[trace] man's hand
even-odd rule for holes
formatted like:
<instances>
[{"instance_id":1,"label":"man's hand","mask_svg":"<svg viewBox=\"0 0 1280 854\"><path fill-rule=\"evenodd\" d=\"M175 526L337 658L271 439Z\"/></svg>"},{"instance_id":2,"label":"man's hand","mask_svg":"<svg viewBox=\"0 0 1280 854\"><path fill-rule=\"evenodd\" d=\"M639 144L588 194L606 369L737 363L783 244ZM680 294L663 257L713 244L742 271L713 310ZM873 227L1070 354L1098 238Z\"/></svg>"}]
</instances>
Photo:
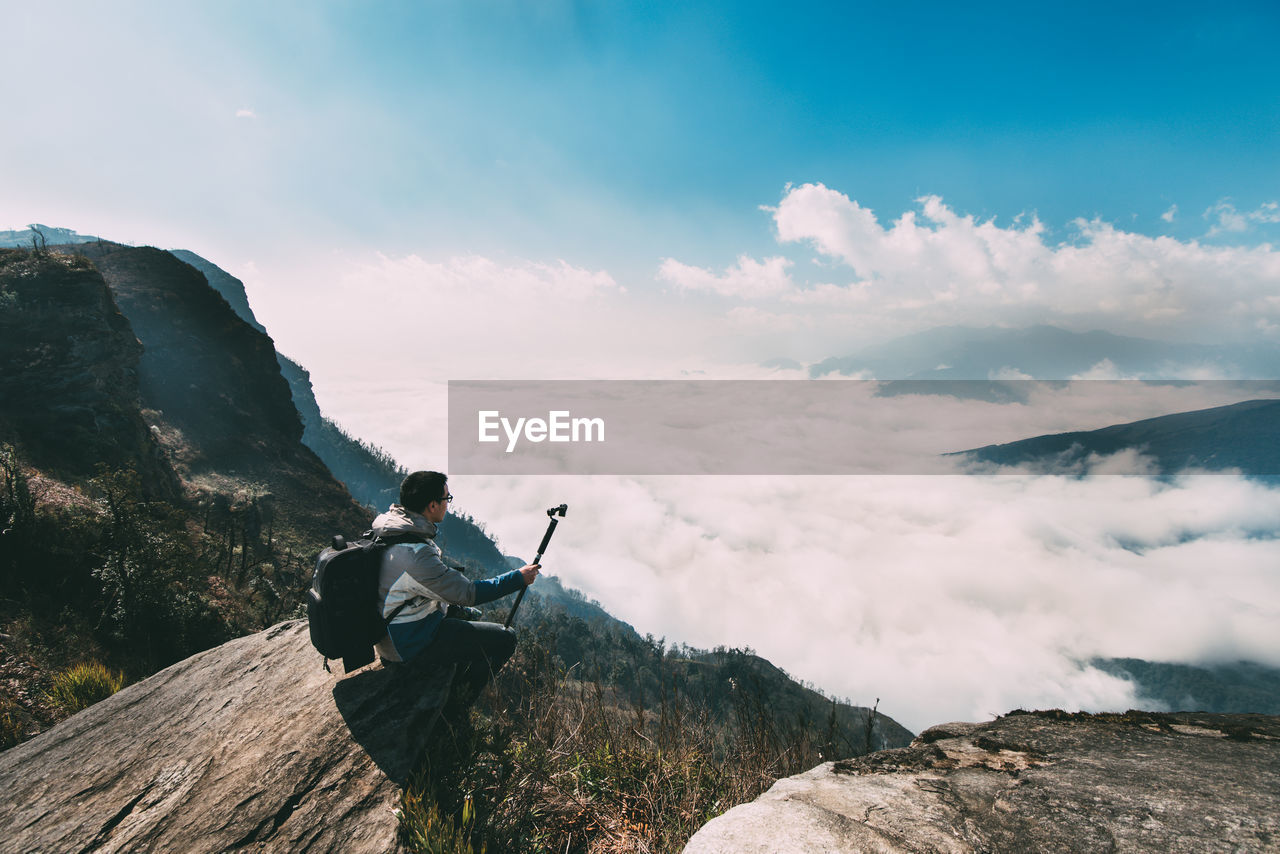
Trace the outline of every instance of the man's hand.
<instances>
[{"instance_id":1,"label":"man's hand","mask_svg":"<svg viewBox=\"0 0 1280 854\"><path fill-rule=\"evenodd\" d=\"M521 572L525 586L530 586L539 575L540 565L536 564L528 564L518 570Z\"/></svg>"}]
</instances>

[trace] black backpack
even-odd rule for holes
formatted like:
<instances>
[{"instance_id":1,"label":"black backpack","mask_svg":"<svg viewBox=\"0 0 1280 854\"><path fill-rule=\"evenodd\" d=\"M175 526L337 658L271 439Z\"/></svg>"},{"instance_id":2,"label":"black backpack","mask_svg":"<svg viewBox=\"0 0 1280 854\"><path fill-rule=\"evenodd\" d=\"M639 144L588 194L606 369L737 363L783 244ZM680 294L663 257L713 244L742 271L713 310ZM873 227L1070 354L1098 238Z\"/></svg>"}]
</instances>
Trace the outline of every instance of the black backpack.
<instances>
[{"instance_id":1,"label":"black backpack","mask_svg":"<svg viewBox=\"0 0 1280 854\"><path fill-rule=\"evenodd\" d=\"M332 546L324 549L318 557L311 587L307 594L307 608L311 642L324 657L324 667L328 670L328 660L342 658L346 673L374 661L374 646L385 633L390 622L408 602L402 603L386 620L381 616L378 598L378 582L383 554L390 545L427 541L425 536L413 533L376 537L368 530L361 538L349 545L341 535L334 536Z\"/></svg>"}]
</instances>

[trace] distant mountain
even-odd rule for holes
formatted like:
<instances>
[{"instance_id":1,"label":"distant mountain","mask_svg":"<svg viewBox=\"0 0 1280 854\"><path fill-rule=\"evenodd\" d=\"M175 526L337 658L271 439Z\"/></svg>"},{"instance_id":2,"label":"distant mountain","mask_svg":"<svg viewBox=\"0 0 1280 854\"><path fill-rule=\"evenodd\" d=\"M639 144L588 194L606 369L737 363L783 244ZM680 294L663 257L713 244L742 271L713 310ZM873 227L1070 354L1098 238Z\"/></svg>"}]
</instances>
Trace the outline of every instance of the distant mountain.
<instances>
[{"instance_id":1,"label":"distant mountain","mask_svg":"<svg viewBox=\"0 0 1280 854\"><path fill-rule=\"evenodd\" d=\"M1021 329L1000 328L941 327L910 335L845 356L829 358L810 366L810 376L819 377L833 373L887 380L916 379L959 380L1044 379L1069 379L1082 376L1103 379L1137 378L1178 379L1209 377L1267 379L1280 378L1280 345L1210 345L1181 343L1116 335L1105 331L1078 333L1045 324Z\"/></svg>"},{"instance_id":2,"label":"distant mountain","mask_svg":"<svg viewBox=\"0 0 1280 854\"><path fill-rule=\"evenodd\" d=\"M1108 455L1132 449L1154 460L1159 474L1171 474L1190 469L1217 471L1234 468L1247 475L1268 476L1280 474L1280 400L1253 400L1220 407L1168 415L1094 430L1047 435L957 453L975 461L1022 467L1044 472L1069 471L1093 454Z\"/></svg>"},{"instance_id":3,"label":"distant mountain","mask_svg":"<svg viewBox=\"0 0 1280 854\"><path fill-rule=\"evenodd\" d=\"M31 249L36 243L48 246L86 243L100 241L99 237L80 234L70 229L52 227L39 224L34 224L26 229L14 230L0 230L0 248L16 248Z\"/></svg>"},{"instance_id":4,"label":"distant mountain","mask_svg":"<svg viewBox=\"0 0 1280 854\"><path fill-rule=\"evenodd\" d=\"M1280 715L1280 669L1245 661L1207 666L1154 662L1131 658L1093 659L1092 665L1111 674L1133 682L1141 707L1163 706L1169 711L1198 711L1224 713L1250 713Z\"/></svg>"}]
</instances>

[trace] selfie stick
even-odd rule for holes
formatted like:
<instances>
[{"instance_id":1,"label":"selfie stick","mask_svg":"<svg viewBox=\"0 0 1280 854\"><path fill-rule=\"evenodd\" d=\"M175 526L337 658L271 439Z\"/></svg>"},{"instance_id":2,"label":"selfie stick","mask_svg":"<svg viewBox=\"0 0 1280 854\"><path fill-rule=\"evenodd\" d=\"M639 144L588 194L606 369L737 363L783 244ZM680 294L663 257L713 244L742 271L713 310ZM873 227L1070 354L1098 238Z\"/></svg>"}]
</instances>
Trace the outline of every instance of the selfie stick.
<instances>
[{"instance_id":1,"label":"selfie stick","mask_svg":"<svg viewBox=\"0 0 1280 854\"><path fill-rule=\"evenodd\" d=\"M539 565L558 522L557 515L563 519L567 512L567 504L562 504L546 511L551 520L538 548L537 555L532 562L533 565ZM519 591L517 598L503 626L510 627L516 612L519 607L527 589L527 585Z\"/></svg>"}]
</instances>

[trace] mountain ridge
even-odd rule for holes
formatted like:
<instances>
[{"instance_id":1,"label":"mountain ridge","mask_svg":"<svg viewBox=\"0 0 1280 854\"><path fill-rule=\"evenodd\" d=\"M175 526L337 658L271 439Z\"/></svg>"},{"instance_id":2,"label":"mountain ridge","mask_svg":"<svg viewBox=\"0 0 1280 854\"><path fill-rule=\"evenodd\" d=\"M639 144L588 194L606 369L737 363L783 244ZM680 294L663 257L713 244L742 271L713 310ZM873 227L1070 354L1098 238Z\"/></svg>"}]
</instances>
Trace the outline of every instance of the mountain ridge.
<instances>
[{"instance_id":1,"label":"mountain ridge","mask_svg":"<svg viewBox=\"0 0 1280 854\"><path fill-rule=\"evenodd\" d=\"M1007 466L1018 466L1047 473L1072 471L1094 457L1104 457L1124 451L1137 451L1154 463L1156 474L1173 474L1191 470L1217 471L1236 470L1248 476L1270 476L1280 474L1280 399L1261 399L1154 417L1087 431L1076 431L1033 437L1008 443L980 447L946 455L964 457L975 462Z\"/></svg>"},{"instance_id":2,"label":"mountain ridge","mask_svg":"<svg viewBox=\"0 0 1280 854\"><path fill-rule=\"evenodd\" d=\"M1175 342L1129 336L1098 330L1080 333L1045 324L1026 327L935 327L858 350L850 355L823 359L809 366L809 375L815 378L831 374L865 375L884 380L912 379L977 380L1028 378L1051 380L1082 378L1119 379L1123 378L1178 379L1201 377L1275 379L1280 366L1280 346L1263 342L1241 345L1221 345Z\"/></svg>"}]
</instances>

